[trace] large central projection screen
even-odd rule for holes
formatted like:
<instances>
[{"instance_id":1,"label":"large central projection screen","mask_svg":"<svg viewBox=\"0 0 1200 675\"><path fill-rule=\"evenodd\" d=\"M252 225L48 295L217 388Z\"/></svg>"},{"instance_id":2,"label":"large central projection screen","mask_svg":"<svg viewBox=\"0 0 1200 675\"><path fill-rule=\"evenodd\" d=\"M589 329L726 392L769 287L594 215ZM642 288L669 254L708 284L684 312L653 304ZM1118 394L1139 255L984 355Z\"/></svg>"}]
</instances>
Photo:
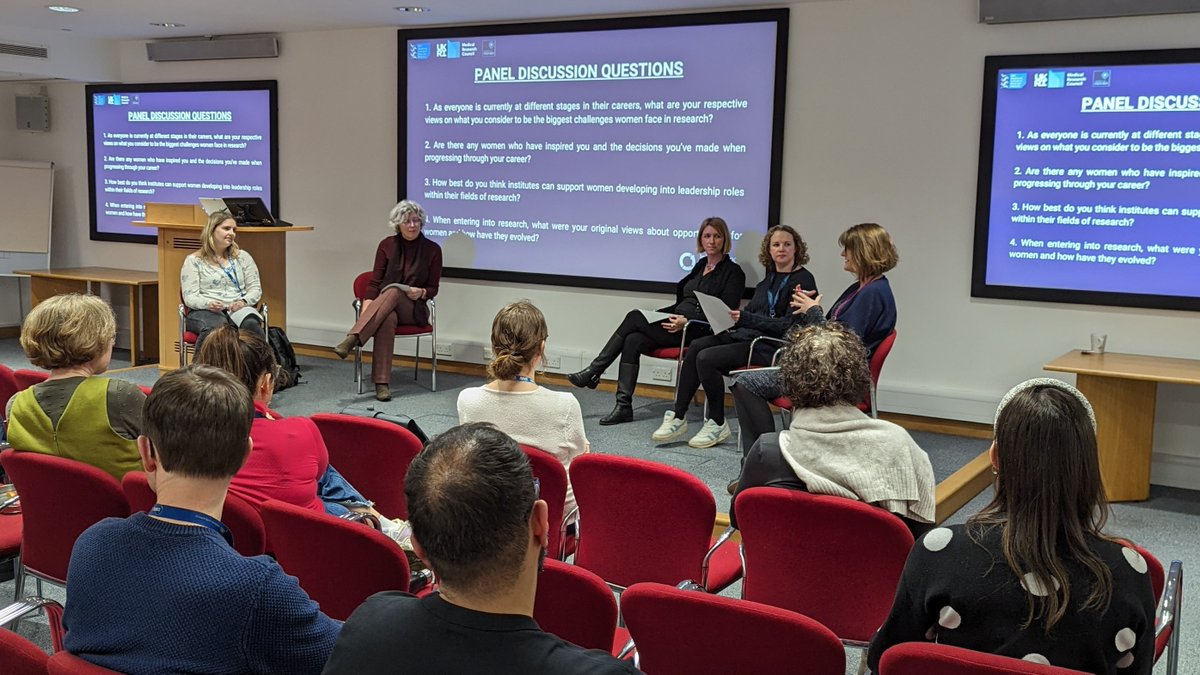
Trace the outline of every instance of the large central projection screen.
<instances>
[{"instance_id":1,"label":"large central projection screen","mask_svg":"<svg viewBox=\"0 0 1200 675\"><path fill-rule=\"evenodd\" d=\"M762 277L755 257L764 231L778 222L787 10L400 31L400 109L399 195L421 202L429 214L425 235L442 244L448 275L482 279L667 292L694 263L696 226L707 216L723 216L734 232L733 254L752 280Z\"/></svg>"}]
</instances>

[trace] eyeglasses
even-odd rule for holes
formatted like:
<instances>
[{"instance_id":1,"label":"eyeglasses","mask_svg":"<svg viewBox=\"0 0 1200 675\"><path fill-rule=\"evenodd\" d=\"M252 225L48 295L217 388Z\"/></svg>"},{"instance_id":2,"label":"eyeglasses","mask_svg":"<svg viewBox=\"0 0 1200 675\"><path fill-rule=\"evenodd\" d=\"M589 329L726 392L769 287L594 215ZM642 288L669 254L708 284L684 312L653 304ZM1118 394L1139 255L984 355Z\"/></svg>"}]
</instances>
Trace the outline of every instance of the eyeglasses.
<instances>
[{"instance_id":1,"label":"eyeglasses","mask_svg":"<svg viewBox=\"0 0 1200 675\"><path fill-rule=\"evenodd\" d=\"M534 500L536 501L540 496L540 480L536 477L533 478L533 483L535 490L535 495Z\"/></svg>"}]
</instances>

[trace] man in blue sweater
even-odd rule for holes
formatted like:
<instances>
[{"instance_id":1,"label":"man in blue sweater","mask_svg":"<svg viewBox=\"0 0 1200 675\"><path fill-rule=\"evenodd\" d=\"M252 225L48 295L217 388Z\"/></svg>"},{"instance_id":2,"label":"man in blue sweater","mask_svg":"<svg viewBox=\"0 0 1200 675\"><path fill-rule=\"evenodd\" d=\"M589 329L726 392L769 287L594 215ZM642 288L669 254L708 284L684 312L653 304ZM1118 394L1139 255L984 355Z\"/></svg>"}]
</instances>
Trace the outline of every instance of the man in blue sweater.
<instances>
[{"instance_id":1,"label":"man in blue sweater","mask_svg":"<svg viewBox=\"0 0 1200 675\"><path fill-rule=\"evenodd\" d=\"M66 649L92 663L129 675L157 673L262 673L319 674L340 631L340 624L324 615L292 578L267 556L243 557L232 548L228 529L219 521L230 479L243 464L252 446L249 436L254 410L249 391L239 380L219 369L201 364L161 376L145 403L138 446L143 465L159 500L149 514L139 512L126 519L105 519L82 533L74 547L67 580Z\"/></svg>"}]
</instances>

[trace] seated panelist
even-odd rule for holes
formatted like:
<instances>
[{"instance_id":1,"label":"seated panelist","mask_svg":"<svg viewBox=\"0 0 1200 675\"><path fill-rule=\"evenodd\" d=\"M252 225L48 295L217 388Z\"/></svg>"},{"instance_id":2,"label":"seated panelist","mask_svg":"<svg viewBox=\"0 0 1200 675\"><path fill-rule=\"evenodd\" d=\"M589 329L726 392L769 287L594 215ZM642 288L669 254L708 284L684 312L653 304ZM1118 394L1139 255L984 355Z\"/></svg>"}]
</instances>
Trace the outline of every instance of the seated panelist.
<instances>
[{"instance_id":1,"label":"seated panelist","mask_svg":"<svg viewBox=\"0 0 1200 675\"><path fill-rule=\"evenodd\" d=\"M240 327L266 334L262 316L254 308L262 298L262 288L258 269L252 256L236 244L237 223L227 211L219 211L210 215L207 223L201 233L201 249L187 256L181 268L181 290L185 306L189 308L185 325L187 330L197 334L196 352L212 329L229 321L226 314Z\"/></svg>"}]
</instances>

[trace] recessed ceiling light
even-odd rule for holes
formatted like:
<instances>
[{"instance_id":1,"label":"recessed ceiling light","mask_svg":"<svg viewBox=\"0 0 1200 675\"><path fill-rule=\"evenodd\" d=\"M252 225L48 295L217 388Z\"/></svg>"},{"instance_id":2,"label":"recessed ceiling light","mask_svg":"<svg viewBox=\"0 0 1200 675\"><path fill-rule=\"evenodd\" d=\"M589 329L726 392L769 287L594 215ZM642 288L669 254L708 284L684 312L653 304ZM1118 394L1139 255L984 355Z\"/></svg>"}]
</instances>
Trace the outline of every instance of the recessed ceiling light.
<instances>
[{"instance_id":1,"label":"recessed ceiling light","mask_svg":"<svg viewBox=\"0 0 1200 675\"><path fill-rule=\"evenodd\" d=\"M76 7L63 5L50 5L45 7L51 11L63 13L76 13L80 11L80 9Z\"/></svg>"},{"instance_id":2,"label":"recessed ceiling light","mask_svg":"<svg viewBox=\"0 0 1200 675\"><path fill-rule=\"evenodd\" d=\"M170 22L152 22L149 24L156 27L173 28L183 27L186 25L182 23Z\"/></svg>"},{"instance_id":3,"label":"recessed ceiling light","mask_svg":"<svg viewBox=\"0 0 1200 675\"><path fill-rule=\"evenodd\" d=\"M393 8L397 11L412 13L420 13L430 11L430 9L426 7L410 6L401 6Z\"/></svg>"}]
</instances>

